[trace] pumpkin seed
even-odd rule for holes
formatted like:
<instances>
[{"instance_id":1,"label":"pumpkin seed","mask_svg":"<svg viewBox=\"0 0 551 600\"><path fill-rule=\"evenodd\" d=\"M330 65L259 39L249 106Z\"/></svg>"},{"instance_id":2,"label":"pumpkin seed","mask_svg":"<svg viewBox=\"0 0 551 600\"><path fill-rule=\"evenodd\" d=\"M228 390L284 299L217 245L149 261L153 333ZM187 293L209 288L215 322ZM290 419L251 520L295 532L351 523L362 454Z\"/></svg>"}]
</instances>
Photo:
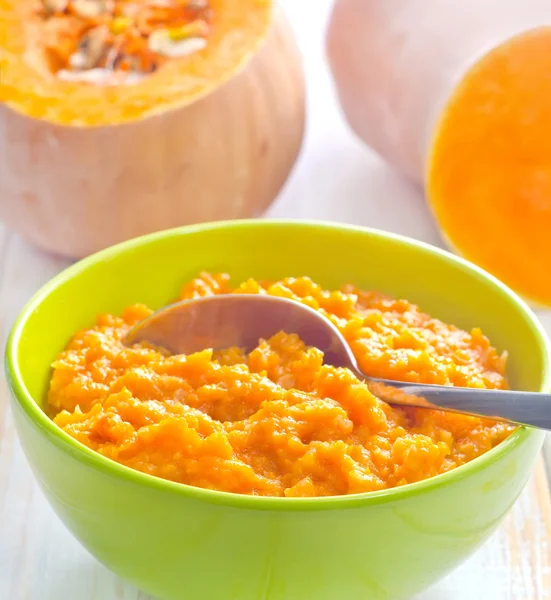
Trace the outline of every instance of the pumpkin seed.
<instances>
[{"instance_id":1,"label":"pumpkin seed","mask_svg":"<svg viewBox=\"0 0 551 600\"><path fill-rule=\"evenodd\" d=\"M95 68L84 71L77 72L64 69L58 71L57 76L64 81L81 82L85 82L102 85L111 85L132 84L137 83L143 79L143 75L136 73L123 74L119 73L115 74L111 70L103 68Z\"/></svg>"},{"instance_id":2,"label":"pumpkin seed","mask_svg":"<svg viewBox=\"0 0 551 600\"><path fill-rule=\"evenodd\" d=\"M171 0L150 0L147 4L148 7L169 8L174 8L174 2Z\"/></svg>"},{"instance_id":3,"label":"pumpkin seed","mask_svg":"<svg viewBox=\"0 0 551 600\"><path fill-rule=\"evenodd\" d=\"M91 29L79 40L78 50L70 56L69 63L70 67L75 70L79 70L90 69L97 66L107 51L108 31L105 26L99 26Z\"/></svg>"},{"instance_id":4,"label":"pumpkin seed","mask_svg":"<svg viewBox=\"0 0 551 600\"><path fill-rule=\"evenodd\" d=\"M201 37L190 37L183 39L175 39L169 29L160 29L153 32L148 39L148 43L150 50L164 56L174 58L187 56L196 52L203 50L207 45L207 41Z\"/></svg>"},{"instance_id":5,"label":"pumpkin seed","mask_svg":"<svg viewBox=\"0 0 551 600\"><path fill-rule=\"evenodd\" d=\"M188 8L191 10L199 11L208 8L209 4L208 0L187 0L186 4L186 8Z\"/></svg>"},{"instance_id":6,"label":"pumpkin seed","mask_svg":"<svg viewBox=\"0 0 551 600\"><path fill-rule=\"evenodd\" d=\"M42 3L45 10L49 15L65 12L69 4L69 0L42 0Z\"/></svg>"},{"instance_id":7,"label":"pumpkin seed","mask_svg":"<svg viewBox=\"0 0 551 600\"><path fill-rule=\"evenodd\" d=\"M67 81L81 81L98 84L105 83L114 76L110 70L101 68L93 68L88 70L78 71L73 71L62 69L58 71L57 76L61 79Z\"/></svg>"},{"instance_id":8,"label":"pumpkin seed","mask_svg":"<svg viewBox=\"0 0 551 600\"><path fill-rule=\"evenodd\" d=\"M121 61L121 55L120 51L116 48L112 46L109 50L106 57L105 62L105 68L111 71L116 71Z\"/></svg>"},{"instance_id":9,"label":"pumpkin seed","mask_svg":"<svg viewBox=\"0 0 551 600\"><path fill-rule=\"evenodd\" d=\"M94 18L110 12L113 8L112 3L108 0L71 0L71 9L79 16L86 19Z\"/></svg>"}]
</instances>

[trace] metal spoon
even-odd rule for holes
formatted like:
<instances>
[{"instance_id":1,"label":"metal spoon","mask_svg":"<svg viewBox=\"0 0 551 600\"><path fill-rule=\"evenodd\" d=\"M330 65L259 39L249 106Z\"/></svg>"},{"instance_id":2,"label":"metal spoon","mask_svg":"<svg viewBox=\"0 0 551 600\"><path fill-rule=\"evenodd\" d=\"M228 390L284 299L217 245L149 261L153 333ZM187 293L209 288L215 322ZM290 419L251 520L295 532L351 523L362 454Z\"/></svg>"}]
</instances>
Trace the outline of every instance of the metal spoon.
<instances>
[{"instance_id":1,"label":"metal spoon","mask_svg":"<svg viewBox=\"0 0 551 600\"><path fill-rule=\"evenodd\" d=\"M248 294L230 294L205 297L179 302L161 309L139 323L129 331L123 342L129 346L141 341L146 341L164 348L174 354L188 354L208 348L217 349L237 346L249 351L257 346L260 338L267 339L280 331L298 334L306 345L316 347L323 351L325 363L350 369L359 379L364 380L374 395L392 405L404 405L442 410L551 430L551 394L531 392L476 389L393 381L371 377L361 371L348 344L337 328L320 313L296 301L268 295Z\"/></svg>"}]
</instances>

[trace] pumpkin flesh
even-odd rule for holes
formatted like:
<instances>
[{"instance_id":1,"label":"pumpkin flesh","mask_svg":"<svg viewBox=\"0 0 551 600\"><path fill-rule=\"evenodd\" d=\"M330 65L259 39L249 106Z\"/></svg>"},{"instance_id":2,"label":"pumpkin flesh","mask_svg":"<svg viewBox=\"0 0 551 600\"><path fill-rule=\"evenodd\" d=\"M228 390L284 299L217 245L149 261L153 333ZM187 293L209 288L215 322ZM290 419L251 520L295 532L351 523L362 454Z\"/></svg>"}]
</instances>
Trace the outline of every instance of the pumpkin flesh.
<instances>
[{"instance_id":1,"label":"pumpkin flesh","mask_svg":"<svg viewBox=\"0 0 551 600\"><path fill-rule=\"evenodd\" d=\"M547 276L551 255L549 236L551 229L551 120L549 101L551 94L551 27L533 29L496 47L475 63L451 96L434 133L427 177L428 197L439 224L453 247L464 256L489 271L527 298L543 305L551 305L551 281Z\"/></svg>"},{"instance_id":2,"label":"pumpkin flesh","mask_svg":"<svg viewBox=\"0 0 551 600\"><path fill-rule=\"evenodd\" d=\"M128 85L99 85L77 81L63 81L57 75L47 43L53 41L59 50L64 44L72 50L79 30L87 27L80 18L70 14L47 19L37 8L36 2L27 0L0 0L0 98L7 106L25 115L61 124L88 126L119 124L150 116L192 103L211 92L238 72L256 52L266 36L272 19L272 0L241 0L235 3L224 0L209 0L208 34L204 48L185 56L165 59L156 71ZM161 25L180 26L185 23L170 20ZM139 0L131 3L141 6L154 3ZM119 7L131 2L114 2ZM58 31L61 22L66 31Z\"/></svg>"}]
</instances>

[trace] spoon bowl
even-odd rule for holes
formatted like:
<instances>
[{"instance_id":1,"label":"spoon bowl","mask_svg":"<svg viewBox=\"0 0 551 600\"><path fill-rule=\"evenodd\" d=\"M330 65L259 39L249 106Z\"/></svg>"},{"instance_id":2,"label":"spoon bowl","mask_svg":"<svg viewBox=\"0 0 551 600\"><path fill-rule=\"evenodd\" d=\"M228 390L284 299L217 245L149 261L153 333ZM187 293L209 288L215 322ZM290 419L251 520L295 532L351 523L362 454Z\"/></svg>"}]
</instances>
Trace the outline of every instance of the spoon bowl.
<instances>
[{"instance_id":1,"label":"spoon bowl","mask_svg":"<svg viewBox=\"0 0 551 600\"><path fill-rule=\"evenodd\" d=\"M321 313L295 300L263 294L222 294L177 302L159 310L134 326L123 341L128 346L144 341L161 347L174 354L189 354L208 348L215 350L236 346L248 352L257 346L260 339L267 339L281 331L297 334L305 344L322 350L326 364L347 368L366 383L372 393L389 404L441 410L536 427L551 431L551 394L491 389L467 388L395 381L373 377L361 370L349 345L336 326Z\"/></svg>"}]
</instances>

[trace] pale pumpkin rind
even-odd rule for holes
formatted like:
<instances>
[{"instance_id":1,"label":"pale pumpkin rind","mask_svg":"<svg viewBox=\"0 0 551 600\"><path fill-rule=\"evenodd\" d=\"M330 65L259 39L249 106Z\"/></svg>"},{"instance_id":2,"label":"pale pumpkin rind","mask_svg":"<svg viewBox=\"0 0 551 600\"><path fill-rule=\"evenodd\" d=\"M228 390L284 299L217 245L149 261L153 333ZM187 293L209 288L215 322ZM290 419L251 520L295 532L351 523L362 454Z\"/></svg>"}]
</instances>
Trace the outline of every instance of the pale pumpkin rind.
<instances>
[{"instance_id":1,"label":"pale pumpkin rind","mask_svg":"<svg viewBox=\"0 0 551 600\"><path fill-rule=\"evenodd\" d=\"M273 201L289 174L300 149L304 131L305 89L300 55L285 16L267 0L246 0L238 3L214 0L215 20L207 48L181 62L179 58L137 84L108 87L61 81L37 71L22 57L24 34L19 3L0 0L0 65L0 197L0 219L44 250L76 259L123 240L154 231L197 222L257 216Z\"/></svg>"}]
</instances>

